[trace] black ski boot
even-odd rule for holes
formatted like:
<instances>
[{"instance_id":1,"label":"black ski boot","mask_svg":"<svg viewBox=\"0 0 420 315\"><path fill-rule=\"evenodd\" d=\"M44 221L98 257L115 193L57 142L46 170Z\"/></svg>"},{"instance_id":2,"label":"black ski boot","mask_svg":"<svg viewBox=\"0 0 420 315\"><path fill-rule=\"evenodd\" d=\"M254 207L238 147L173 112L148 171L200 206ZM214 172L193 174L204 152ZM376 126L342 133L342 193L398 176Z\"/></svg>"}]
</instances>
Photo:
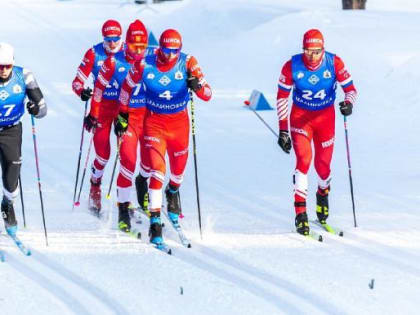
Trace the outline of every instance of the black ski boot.
<instances>
[{"instance_id":1,"label":"black ski boot","mask_svg":"<svg viewBox=\"0 0 420 315\"><path fill-rule=\"evenodd\" d=\"M136 188L137 198L139 205L143 210L146 214L149 210L148 209L148 187L147 178L143 177L140 173L136 178L135 180L135 184Z\"/></svg>"},{"instance_id":2,"label":"black ski boot","mask_svg":"<svg viewBox=\"0 0 420 315\"><path fill-rule=\"evenodd\" d=\"M130 232L131 228L131 225L129 211L129 202L125 202L123 203L119 203L118 206L119 210L118 221L118 226L121 231L126 232Z\"/></svg>"},{"instance_id":3,"label":"black ski boot","mask_svg":"<svg viewBox=\"0 0 420 315\"><path fill-rule=\"evenodd\" d=\"M309 226L307 214L306 212L303 212L297 215L296 214L295 223L297 233L304 235L309 235Z\"/></svg>"},{"instance_id":4,"label":"black ski boot","mask_svg":"<svg viewBox=\"0 0 420 315\"><path fill-rule=\"evenodd\" d=\"M173 185L168 184L165 190L165 192L167 203L167 211L169 218L172 222L175 225L179 225L178 220L179 216L181 213L181 204L180 200L179 187L171 186Z\"/></svg>"},{"instance_id":5,"label":"black ski boot","mask_svg":"<svg viewBox=\"0 0 420 315\"><path fill-rule=\"evenodd\" d=\"M6 197L4 195L3 198L1 205L1 210L2 216L4 220L6 230L8 234L10 234L15 235L17 231L17 222L13 205L13 202Z\"/></svg>"},{"instance_id":6,"label":"black ski boot","mask_svg":"<svg viewBox=\"0 0 420 315\"><path fill-rule=\"evenodd\" d=\"M150 238L150 242L156 245L159 245L163 243L162 231L162 227L160 215L160 212L151 212L150 223L149 234Z\"/></svg>"},{"instance_id":7,"label":"black ski boot","mask_svg":"<svg viewBox=\"0 0 420 315\"><path fill-rule=\"evenodd\" d=\"M318 188L318 190L316 194L317 203L316 210L317 217L319 221L321 224L325 224L329 214L329 208L328 199L329 187L325 189Z\"/></svg>"}]
</instances>

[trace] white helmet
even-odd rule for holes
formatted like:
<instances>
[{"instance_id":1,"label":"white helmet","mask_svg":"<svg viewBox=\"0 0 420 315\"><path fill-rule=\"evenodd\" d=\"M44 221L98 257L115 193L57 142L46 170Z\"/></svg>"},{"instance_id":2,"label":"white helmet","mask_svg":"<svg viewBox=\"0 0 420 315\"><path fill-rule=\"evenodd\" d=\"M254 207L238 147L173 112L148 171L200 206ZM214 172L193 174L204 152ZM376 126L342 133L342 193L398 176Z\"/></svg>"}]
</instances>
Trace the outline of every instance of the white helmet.
<instances>
[{"instance_id":1,"label":"white helmet","mask_svg":"<svg viewBox=\"0 0 420 315\"><path fill-rule=\"evenodd\" d=\"M9 65L14 64L14 51L13 47L9 44L8 43L0 42L0 65Z\"/></svg>"}]
</instances>

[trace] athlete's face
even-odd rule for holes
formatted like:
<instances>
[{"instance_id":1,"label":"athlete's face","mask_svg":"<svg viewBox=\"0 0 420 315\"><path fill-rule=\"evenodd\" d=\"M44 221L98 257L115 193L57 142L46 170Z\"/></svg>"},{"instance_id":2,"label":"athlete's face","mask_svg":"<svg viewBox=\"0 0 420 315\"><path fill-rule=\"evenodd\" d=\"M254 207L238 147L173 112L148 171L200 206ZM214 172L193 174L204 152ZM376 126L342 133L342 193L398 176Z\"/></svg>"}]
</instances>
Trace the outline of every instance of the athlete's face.
<instances>
[{"instance_id":1,"label":"athlete's face","mask_svg":"<svg viewBox=\"0 0 420 315\"><path fill-rule=\"evenodd\" d=\"M181 49L174 49L162 47L160 48L161 50L163 55L167 61L171 61L175 59L179 56L180 50Z\"/></svg>"},{"instance_id":2,"label":"athlete's face","mask_svg":"<svg viewBox=\"0 0 420 315\"><path fill-rule=\"evenodd\" d=\"M305 56L307 60L308 60L310 64L318 64L321 59L323 55L323 51L325 51L321 48L305 48L304 51Z\"/></svg>"},{"instance_id":3,"label":"athlete's face","mask_svg":"<svg viewBox=\"0 0 420 315\"><path fill-rule=\"evenodd\" d=\"M9 76L12 70L13 66L14 65L0 65L0 78L5 79L7 79Z\"/></svg>"},{"instance_id":4,"label":"athlete's face","mask_svg":"<svg viewBox=\"0 0 420 315\"><path fill-rule=\"evenodd\" d=\"M121 38L118 36L114 36L116 37L105 37L104 40L105 41L108 48L112 51L116 49L121 45Z\"/></svg>"},{"instance_id":5,"label":"athlete's face","mask_svg":"<svg viewBox=\"0 0 420 315\"><path fill-rule=\"evenodd\" d=\"M138 55L142 54L142 53L146 48L146 44L142 43L127 43L128 48L133 55Z\"/></svg>"}]
</instances>

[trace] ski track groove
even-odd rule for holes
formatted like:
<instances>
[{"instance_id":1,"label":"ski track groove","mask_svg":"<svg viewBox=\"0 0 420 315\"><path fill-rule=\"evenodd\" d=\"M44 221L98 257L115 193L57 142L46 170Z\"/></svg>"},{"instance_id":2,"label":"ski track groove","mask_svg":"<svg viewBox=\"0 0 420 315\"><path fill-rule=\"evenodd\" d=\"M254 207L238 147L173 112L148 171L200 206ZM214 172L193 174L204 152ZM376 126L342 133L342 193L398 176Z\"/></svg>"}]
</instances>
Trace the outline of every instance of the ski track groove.
<instances>
[{"instance_id":1,"label":"ski track groove","mask_svg":"<svg viewBox=\"0 0 420 315\"><path fill-rule=\"evenodd\" d=\"M68 308L69 312L79 315L88 314L92 314L79 302L77 298L73 296L61 286L56 284L47 277L33 269L27 264L21 262L9 254L8 257L8 264L14 269L30 280L31 280L39 286L49 292L52 296L60 301Z\"/></svg>"},{"instance_id":2,"label":"ski track groove","mask_svg":"<svg viewBox=\"0 0 420 315\"><path fill-rule=\"evenodd\" d=\"M59 266L58 263L54 262L36 250L32 250L33 254L33 258L37 260L37 261L63 277L66 280L75 284L82 289L88 293L101 303L107 307L108 309L112 310L112 314L126 314L130 313L124 308L124 306L110 296L104 291L80 277L80 276L64 267L65 266Z\"/></svg>"},{"instance_id":3,"label":"ski track groove","mask_svg":"<svg viewBox=\"0 0 420 315\"><path fill-rule=\"evenodd\" d=\"M342 240L336 239L338 236L331 235L327 232L324 233L321 233L328 239L325 243L329 245L333 244L337 246L336 248L346 248L357 256L358 256L364 259L370 260L373 265L378 264L389 267L394 268L398 270L403 270L407 272L412 275L420 278L420 269L413 266L407 264L385 254L385 255L377 252L373 252L374 248L365 249L358 245L364 245L360 242L356 245L347 243L345 239ZM348 240L355 241L353 238Z\"/></svg>"},{"instance_id":4,"label":"ski track groove","mask_svg":"<svg viewBox=\"0 0 420 315\"><path fill-rule=\"evenodd\" d=\"M336 314L346 314L345 312L333 304L329 303L320 297L310 292L303 287L299 287L290 281L282 279L279 277L245 263L244 261L240 261L221 252L207 247L206 246L194 244L194 248L198 248L199 252L221 263L223 263L252 277L256 278L283 290L287 291L298 298L303 300L314 307L325 313Z\"/></svg>"}]
</instances>

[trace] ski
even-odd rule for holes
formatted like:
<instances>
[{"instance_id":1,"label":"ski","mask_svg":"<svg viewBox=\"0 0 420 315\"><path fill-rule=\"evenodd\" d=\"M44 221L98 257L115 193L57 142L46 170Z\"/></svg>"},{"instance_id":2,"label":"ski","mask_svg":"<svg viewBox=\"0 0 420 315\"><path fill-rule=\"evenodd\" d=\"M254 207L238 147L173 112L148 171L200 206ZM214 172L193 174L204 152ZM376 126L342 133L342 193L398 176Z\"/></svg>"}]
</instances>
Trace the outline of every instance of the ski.
<instances>
[{"instance_id":1,"label":"ski","mask_svg":"<svg viewBox=\"0 0 420 315\"><path fill-rule=\"evenodd\" d=\"M123 233L124 233L124 234L136 239L141 239L141 232L136 229L131 229L128 231L124 231L120 229L118 230Z\"/></svg>"},{"instance_id":2,"label":"ski","mask_svg":"<svg viewBox=\"0 0 420 315\"><path fill-rule=\"evenodd\" d=\"M0 249L0 260L1 262L5 262L6 258L5 260L6 253L5 255L5 251Z\"/></svg>"},{"instance_id":3,"label":"ski","mask_svg":"<svg viewBox=\"0 0 420 315\"><path fill-rule=\"evenodd\" d=\"M31 253L30 249L25 246L22 242L15 234L11 234L7 233L8 236L12 239L14 243L18 248L24 255L29 256L31 255Z\"/></svg>"},{"instance_id":4,"label":"ski","mask_svg":"<svg viewBox=\"0 0 420 315\"><path fill-rule=\"evenodd\" d=\"M162 211L178 235L179 238L183 246L188 247L186 248L191 248L191 243L187 237L185 235L179 223L177 224L174 223L169 217L169 216L166 211Z\"/></svg>"},{"instance_id":5,"label":"ski","mask_svg":"<svg viewBox=\"0 0 420 315\"><path fill-rule=\"evenodd\" d=\"M118 230L125 235L129 236L135 239L140 240L142 235L140 231L137 229L133 228L129 230L131 231L124 231L120 229ZM151 246L157 249L170 255L172 254L172 251L170 247L165 243L156 244L150 243Z\"/></svg>"},{"instance_id":6,"label":"ski","mask_svg":"<svg viewBox=\"0 0 420 315\"><path fill-rule=\"evenodd\" d=\"M172 255L172 251L170 247L165 243L163 242L164 243L156 244L151 243L152 246L157 249L170 255Z\"/></svg>"},{"instance_id":7,"label":"ski","mask_svg":"<svg viewBox=\"0 0 420 315\"><path fill-rule=\"evenodd\" d=\"M304 235L305 238L313 240L320 242L323 242L323 236L320 234L314 231L310 230L309 234L308 235Z\"/></svg>"},{"instance_id":8,"label":"ski","mask_svg":"<svg viewBox=\"0 0 420 315\"><path fill-rule=\"evenodd\" d=\"M345 236L343 230L340 229L330 225L326 223L324 223L324 224L317 220L316 220L311 221L311 222L322 228L326 231L332 234L337 235L341 237Z\"/></svg>"}]
</instances>

